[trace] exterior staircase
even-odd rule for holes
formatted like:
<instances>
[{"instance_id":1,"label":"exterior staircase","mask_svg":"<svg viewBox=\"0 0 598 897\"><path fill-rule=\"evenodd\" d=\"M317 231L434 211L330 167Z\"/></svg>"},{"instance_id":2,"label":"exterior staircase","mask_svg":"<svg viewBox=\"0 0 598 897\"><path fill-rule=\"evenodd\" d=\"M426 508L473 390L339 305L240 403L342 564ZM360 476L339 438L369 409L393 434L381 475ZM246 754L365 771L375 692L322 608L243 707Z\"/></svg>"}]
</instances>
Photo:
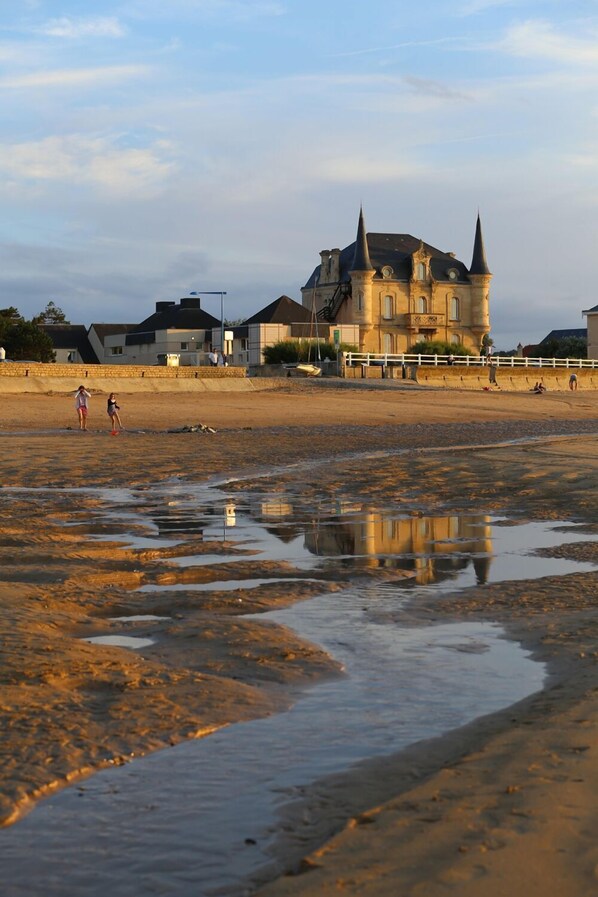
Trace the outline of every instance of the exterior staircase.
<instances>
[{"instance_id":1,"label":"exterior staircase","mask_svg":"<svg viewBox=\"0 0 598 897\"><path fill-rule=\"evenodd\" d=\"M317 315L318 319L329 322L335 321L341 306L345 300L351 296L351 283L343 282L338 284L333 294L328 303L318 310Z\"/></svg>"}]
</instances>

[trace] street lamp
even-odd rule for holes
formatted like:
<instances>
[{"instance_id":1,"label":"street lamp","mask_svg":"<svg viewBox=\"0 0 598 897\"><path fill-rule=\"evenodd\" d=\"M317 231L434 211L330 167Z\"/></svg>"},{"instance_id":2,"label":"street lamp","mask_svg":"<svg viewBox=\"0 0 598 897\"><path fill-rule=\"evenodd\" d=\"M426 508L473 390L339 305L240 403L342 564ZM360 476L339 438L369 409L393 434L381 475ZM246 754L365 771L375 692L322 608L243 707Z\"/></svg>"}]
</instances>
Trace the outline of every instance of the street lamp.
<instances>
[{"instance_id":1,"label":"street lamp","mask_svg":"<svg viewBox=\"0 0 598 897\"><path fill-rule=\"evenodd\" d=\"M221 333L221 344L220 349L223 354L224 352L224 297L228 293L225 291L194 291L188 294L192 296L199 295L220 295L220 303L221 325L220 329Z\"/></svg>"}]
</instances>

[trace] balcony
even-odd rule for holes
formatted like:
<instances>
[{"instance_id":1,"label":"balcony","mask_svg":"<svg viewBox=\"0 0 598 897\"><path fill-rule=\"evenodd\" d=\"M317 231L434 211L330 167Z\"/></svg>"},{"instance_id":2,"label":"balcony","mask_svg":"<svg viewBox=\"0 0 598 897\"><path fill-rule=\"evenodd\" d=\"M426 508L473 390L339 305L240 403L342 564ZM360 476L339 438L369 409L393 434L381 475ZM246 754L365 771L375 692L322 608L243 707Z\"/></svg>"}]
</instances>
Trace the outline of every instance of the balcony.
<instances>
[{"instance_id":1,"label":"balcony","mask_svg":"<svg viewBox=\"0 0 598 897\"><path fill-rule=\"evenodd\" d=\"M414 313L405 315L405 326L409 329L429 329L441 327L445 326L445 314Z\"/></svg>"}]
</instances>

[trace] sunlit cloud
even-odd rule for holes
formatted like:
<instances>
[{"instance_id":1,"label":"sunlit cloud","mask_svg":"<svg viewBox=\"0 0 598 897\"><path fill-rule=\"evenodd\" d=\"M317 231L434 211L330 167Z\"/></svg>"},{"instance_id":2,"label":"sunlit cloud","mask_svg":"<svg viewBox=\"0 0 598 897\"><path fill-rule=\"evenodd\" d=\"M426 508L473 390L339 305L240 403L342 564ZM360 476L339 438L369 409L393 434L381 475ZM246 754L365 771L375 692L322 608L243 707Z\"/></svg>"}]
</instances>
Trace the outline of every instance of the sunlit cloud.
<instances>
[{"instance_id":1,"label":"sunlit cloud","mask_svg":"<svg viewBox=\"0 0 598 897\"><path fill-rule=\"evenodd\" d=\"M128 79L146 76L150 70L147 66L139 65L123 65L92 68L73 69L43 70L15 75L0 77L0 89L22 89L74 87L107 85L113 83L118 83Z\"/></svg>"},{"instance_id":2,"label":"sunlit cloud","mask_svg":"<svg viewBox=\"0 0 598 897\"><path fill-rule=\"evenodd\" d=\"M13 182L20 182L26 186L32 183L60 184L65 183L72 187L85 186L116 193L120 196L159 187L174 168L174 164L170 161L171 147L167 141L157 141L149 147L122 147L106 138L100 137L93 138L81 135L50 136L37 142L9 143L0 144L0 170L3 179Z\"/></svg>"},{"instance_id":3,"label":"sunlit cloud","mask_svg":"<svg viewBox=\"0 0 598 897\"><path fill-rule=\"evenodd\" d=\"M511 55L531 59L537 59L580 66L595 65L598 61L598 41L595 35L583 38L568 35L547 21L539 20L528 20L509 28L503 38L498 44L498 48Z\"/></svg>"},{"instance_id":4,"label":"sunlit cloud","mask_svg":"<svg viewBox=\"0 0 598 897\"><path fill-rule=\"evenodd\" d=\"M89 37L103 37L120 38L126 34L126 29L120 21L114 17L76 18L65 17L54 18L35 29L39 33L49 36L60 38L77 39Z\"/></svg>"}]
</instances>

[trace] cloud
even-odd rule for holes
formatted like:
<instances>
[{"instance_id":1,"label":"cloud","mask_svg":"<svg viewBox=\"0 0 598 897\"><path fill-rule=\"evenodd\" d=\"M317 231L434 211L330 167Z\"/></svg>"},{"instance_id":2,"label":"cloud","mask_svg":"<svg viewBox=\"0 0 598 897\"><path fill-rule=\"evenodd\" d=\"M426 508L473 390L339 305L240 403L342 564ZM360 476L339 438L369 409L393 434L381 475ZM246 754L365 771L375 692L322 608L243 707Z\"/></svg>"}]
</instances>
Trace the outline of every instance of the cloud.
<instances>
[{"instance_id":1,"label":"cloud","mask_svg":"<svg viewBox=\"0 0 598 897\"><path fill-rule=\"evenodd\" d=\"M459 14L463 16L475 15L485 11L497 8L520 6L524 5L529 7L529 0L471 0L459 9Z\"/></svg>"},{"instance_id":2,"label":"cloud","mask_svg":"<svg viewBox=\"0 0 598 897\"><path fill-rule=\"evenodd\" d=\"M468 97L460 91L455 90L440 82L429 79L423 79L418 77L406 75L403 78L404 83L415 93L419 95L444 99L468 100Z\"/></svg>"},{"instance_id":3,"label":"cloud","mask_svg":"<svg viewBox=\"0 0 598 897\"><path fill-rule=\"evenodd\" d=\"M247 20L257 18L283 16L286 11L285 6L278 0L169 0L168 4L161 0L131 0L122 7L124 14L143 19L179 19L183 16L190 18L222 18L238 20Z\"/></svg>"},{"instance_id":4,"label":"cloud","mask_svg":"<svg viewBox=\"0 0 598 897\"><path fill-rule=\"evenodd\" d=\"M103 86L109 83L118 83L126 79L145 76L151 70L145 65L121 65L91 68L73 69L42 70L16 75L8 75L0 78L0 89L27 89L57 87Z\"/></svg>"},{"instance_id":5,"label":"cloud","mask_svg":"<svg viewBox=\"0 0 598 897\"><path fill-rule=\"evenodd\" d=\"M144 194L160 186L174 167L168 157L171 152L170 145L163 141L156 141L152 146L141 148L123 148L106 138L77 135L47 137L40 141L15 144L0 144L0 171L6 183L20 182L26 187L33 182L51 184L67 184L73 187L87 187L121 196L125 194Z\"/></svg>"},{"instance_id":6,"label":"cloud","mask_svg":"<svg viewBox=\"0 0 598 897\"><path fill-rule=\"evenodd\" d=\"M542 20L527 20L509 28L497 47L510 55L530 59L542 59L579 66L596 65L598 61L598 42L595 36L580 38L567 35L550 23Z\"/></svg>"},{"instance_id":7,"label":"cloud","mask_svg":"<svg viewBox=\"0 0 598 897\"><path fill-rule=\"evenodd\" d=\"M123 37L126 33L126 28L114 17L99 17L83 19L75 19L65 16L50 20L35 30L39 33L53 37L76 39L88 37L109 37L116 38Z\"/></svg>"}]
</instances>

